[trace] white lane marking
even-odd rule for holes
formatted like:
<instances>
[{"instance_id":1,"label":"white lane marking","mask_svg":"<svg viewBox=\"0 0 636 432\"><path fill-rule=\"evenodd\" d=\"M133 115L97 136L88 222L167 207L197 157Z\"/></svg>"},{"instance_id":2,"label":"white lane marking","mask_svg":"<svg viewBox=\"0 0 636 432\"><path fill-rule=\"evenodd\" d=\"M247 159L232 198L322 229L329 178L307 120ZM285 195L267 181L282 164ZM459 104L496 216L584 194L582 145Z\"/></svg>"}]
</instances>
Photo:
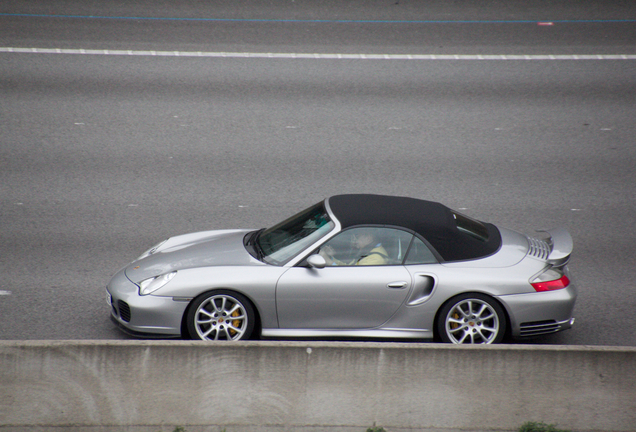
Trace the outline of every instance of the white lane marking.
<instances>
[{"instance_id":1,"label":"white lane marking","mask_svg":"<svg viewBox=\"0 0 636 432\"><path fill-rule=\"evenodd\" d=\"M278 53L236 52L147 51L127 50L103 50L81 49L40 48L0 47L0 53L65 54L84 55L170 57L236 58L300 59L331 59L354 60L360 59L377 60L478 60L482 61L509 60L539 61L590 60L636 60L636 54L581 54L575 55L541 54L537 55L497 54L394 54L363 54L325 53Z\"/></svg>"},{"instance_id":2,"label":"white lane marking","mask_svg":"<svg viewBox=\"0 0 636 432\"><path fill-rule=\"evenodd\" d=\"M0 296L6 296L11 295L11 291L4 290L0 290Z\"/></svg>"},{"instance_id":3,"label":"white lane marking","mask_svg":"<svg viewBox=\"0 0 636 432\"><path fill-rule=\"evenodd\" d=\"M343 23L380 24L531 24L537 22L537 20L524 19L510 20L433 20L406 20L402 19L394 20L364 19L279 19L272 18L270 19L260 18L210 18L178 17L127 16L79 15L45 14L13 13L0 13L0 16L21 17L31 17L55 19L55 18L74 19L102 19L125 20L182 21L227 22L237 22L294 23ZM636 20L632 19L566 19L564 20L556 20L553 22L566 24L611 23L629 23L636 22ZM543 21L551 24L552 22Z\"/></svg>"}]
</instances>

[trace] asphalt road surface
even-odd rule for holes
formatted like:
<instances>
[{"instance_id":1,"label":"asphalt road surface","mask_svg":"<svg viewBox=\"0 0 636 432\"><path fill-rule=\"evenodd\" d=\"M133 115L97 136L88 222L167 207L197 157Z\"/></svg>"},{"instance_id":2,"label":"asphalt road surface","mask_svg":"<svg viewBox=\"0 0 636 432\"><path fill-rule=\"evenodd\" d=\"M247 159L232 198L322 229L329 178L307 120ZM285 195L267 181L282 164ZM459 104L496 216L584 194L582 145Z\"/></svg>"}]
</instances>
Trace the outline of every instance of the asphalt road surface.
<instances>
[{"instance_id":1,"label":"asphalt road surface","mask_svg":"<svg viewBox=\"0 0 636 432\"><path fill-rule=\"evenodd\" d=\"M0 339L128 339L111 324L104 288L112 274L151 245L171 235L209 229L266 227L331 194L358 192L403 195L439 201L480 219L522 231L565 226L576 243L570 266L580 291L573 330L524 342L538 344L636 345L636 143L636 5L622 1L566 1L547 7L543 1L445 2L374 1L322 2L319 8L312 1L236 2L171 2L26 1L0 5Z\"/></svg>"}]
</instances>

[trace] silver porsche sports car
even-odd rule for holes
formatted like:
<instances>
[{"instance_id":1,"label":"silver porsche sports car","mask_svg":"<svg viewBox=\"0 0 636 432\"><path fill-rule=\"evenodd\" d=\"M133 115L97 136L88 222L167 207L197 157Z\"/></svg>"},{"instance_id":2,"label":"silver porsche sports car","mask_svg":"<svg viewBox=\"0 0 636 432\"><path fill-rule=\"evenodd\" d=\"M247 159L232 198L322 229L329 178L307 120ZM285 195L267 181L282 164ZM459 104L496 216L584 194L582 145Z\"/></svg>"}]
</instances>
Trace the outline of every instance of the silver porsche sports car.
<instances>
[{"instance_id":1,"label":"silver porsche sports car","mask_svg":"<svg viewBox=\"0 0 636 432\"><path fill-rule=\"evenodd\" d=\"M544 231L535 238L471 218L438 203L403 197L359 194L332 196L268 229L207 231L172 237L156 245L114 275L107 288L112 317L122 329L132 334L166 337L174 336L208 340L239 340L251 338L349 338L437 340L450 343L489 344L512 338L552 333L571 328L576 292L566 265L574 246L570 234L561 228Z\"/></svg>"}]
</instances>

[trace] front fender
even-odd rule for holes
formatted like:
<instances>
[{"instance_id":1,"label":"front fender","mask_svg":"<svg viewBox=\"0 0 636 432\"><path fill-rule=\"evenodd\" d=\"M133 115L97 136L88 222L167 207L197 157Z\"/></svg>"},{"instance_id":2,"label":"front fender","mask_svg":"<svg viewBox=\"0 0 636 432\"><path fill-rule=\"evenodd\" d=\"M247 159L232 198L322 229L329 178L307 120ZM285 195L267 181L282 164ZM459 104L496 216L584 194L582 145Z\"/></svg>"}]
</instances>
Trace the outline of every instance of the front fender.
<instances>
[{"instance_id":1,"label":"front fender","mask_svg":"<svg viewBox=\"0 0 636 432\"><path fill-rule=\"evenodd\" d=\"M176 275L168 284L151 294L151 296L170 297L178 301L188 302L203 293L216 289L223 289L235 291L247 297L258 311L264 326L276 328L278 324L276 313L276 286L278 279L288 268L265 265L260 266L235 266L205 267L179 270Z\"/></svg>"}]
</instances>

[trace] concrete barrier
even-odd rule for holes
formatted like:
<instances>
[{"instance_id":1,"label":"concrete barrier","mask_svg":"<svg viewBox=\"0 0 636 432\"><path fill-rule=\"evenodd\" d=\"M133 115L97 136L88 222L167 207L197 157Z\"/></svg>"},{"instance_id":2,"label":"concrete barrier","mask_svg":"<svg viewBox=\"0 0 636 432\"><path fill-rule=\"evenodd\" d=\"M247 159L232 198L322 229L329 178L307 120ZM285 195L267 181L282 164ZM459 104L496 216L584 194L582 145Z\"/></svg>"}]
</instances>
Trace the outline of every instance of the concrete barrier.
<instances>
[{"instance_id":1,"label":"concrete barrier","mask_svg":"<svg viewBox=\"0 0 636 432\"><path fill-rule=\"evenodd\" d=\"M349 431L363 432L372 425L383 426L388 432L422 430L513 431L526 421L540 421L575 431L634 431L636 427L636 348L568 346L501 346L471 347L410 343L276 342L207 343L184 341L0 341L0 430L153 431L171 431L178 425L189 431Z\"/></svg>"}]
</instances>

